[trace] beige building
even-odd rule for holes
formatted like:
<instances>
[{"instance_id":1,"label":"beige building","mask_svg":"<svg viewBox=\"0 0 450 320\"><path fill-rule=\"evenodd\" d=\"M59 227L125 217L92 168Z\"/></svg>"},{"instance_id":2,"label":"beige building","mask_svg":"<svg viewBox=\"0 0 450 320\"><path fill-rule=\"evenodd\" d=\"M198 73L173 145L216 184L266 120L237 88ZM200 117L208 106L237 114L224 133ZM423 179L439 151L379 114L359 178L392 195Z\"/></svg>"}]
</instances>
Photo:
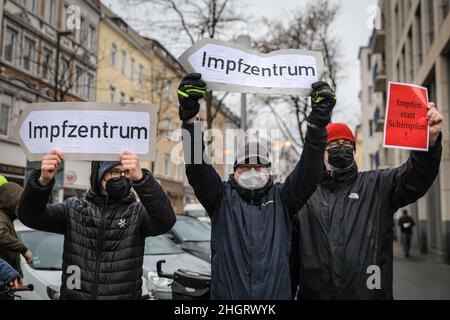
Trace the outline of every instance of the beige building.
<instances>
[{"instance_id":1,"label":"beige building","mask_svg":"<svg viewBox=\"0 0 450 320\"><path fill-rule=\"evenodd\" d=\"M153 39L142 37L122 19L106 7L102 5L99 29L97 84L97 101L111 103L151 103L156 106L158 120L156 162L143 161L142 166L152 171L155 177L160 183L169 196L175 211L179 213L183 210L185 176L183 165L173 162L171 158L171 151L177 143L172 137L172 133L179 125L176 86L182 78L184 73L178 62L163 46Z\"/></svg>"},{"instance_id":2,"label":"beige building","mask_svg":"<svg viewBox=\"0 0 450 320\"><path fill-rule=\"evenodd\" d=\"M361 72L373 75L375 95L381 96L379 119L384 119L386 95L386 80L412 83L428 87L430 101L434 101L445 119L442 144L443 148L443 156L439 175L429 192L415 204L409 206L410 213L417 220L417 225L414 242L419 245L422 253L431 253L439 255L445 263L450 264L450 141L449 131L450 115L449 111L450 93L450 0L380 0L379 4L381 11L381 29L375 30L369 46L373 53L368 55L377 61L370 72L368 67ZM389 167L395 167L405 162L408 156L408 152L388 149L383 150L379 147L380 165L385 164ZM370 141L370 137L364 134L363 141Z\"/></svg>"},{"instance_id":3,"label":"beige building","mask_svg":"<svg viewBox=\"0 0 450 320\"><path fill-rule=\"evenodd\" d=\"M105 6L101 6L101 17L99 28L97 83L97 101L102 102L127 103L151 103L156 106L158 118L156 162L142 162L143 167L150 169L169 196L176 213L182 213L185 201L196 201L192 191L187 184L184 164L173 157L173 152L180 144L175 130L182 126L178 116L178 110L177 87L185 73L182 67L169 51L156 40L142 36L117 15ZM224 106L214 119L213 126L221 130L230 122L237 122L235 118ZM219 165L216 170L223 176L224 168Z\"/></svg>"}]
</instances>

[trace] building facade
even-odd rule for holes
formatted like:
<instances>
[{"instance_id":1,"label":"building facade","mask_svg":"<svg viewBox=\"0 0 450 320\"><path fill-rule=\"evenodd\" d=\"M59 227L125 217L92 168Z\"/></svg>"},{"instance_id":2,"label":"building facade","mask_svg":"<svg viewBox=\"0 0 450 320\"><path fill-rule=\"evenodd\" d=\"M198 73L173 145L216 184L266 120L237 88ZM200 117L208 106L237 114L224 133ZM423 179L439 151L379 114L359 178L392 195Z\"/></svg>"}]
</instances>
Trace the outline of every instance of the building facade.
<instances>
[{"instance_id":1,"label":"building facade","mask_svg":"<svg viewBox=\"0 0 450 320\"><path fill-rule=\"evenodd\" d=\"M176 86L183 76L182 68L171 54L155 40L143 37L118 16L106 7L102 5L101 9L102 13L99 35L99 48L97 78L97 101L109 103L152 103L157 109L157 147L156 162L143 161L141 165L145 168L151 170L168 195L176 212L181 214L183 207L184 192L183 187L185 178L183 165L174 163L171 158L171 151L176 142L172 138L172 131L178 127L178 105L176 99Z\"/></svg>"},{"instance_id":2,"label":"building facade","mask_svg":"<svg viewBox=\"0 0 450 320\"><path fill-rule=\"evenodd\" d=\"M51 101L83 101L95 99L95 85L98 25L100 16L98 1L67 0L0 0L1 19L0 30L0 107L0 174L17 183L23 184L28 171L37 165L28 162L15 137L15 124L19 116L28 103ZM64 171L59 174L56 200L63 200ZM72 163L65 163L64 170L71 171ZM73 30L68 30L67 26L72 26ZM77 23L68 23L69 19Z\"/></svg>"},{"instance_id":3,"label":"building facade","mask_svg":"<svg viewBox=\"0 0 450 320\"><path fill-rule=\"evenodd\" d=\"M419 247L422 253L429 253L438 255L445 263L450 264L450 141L449 131L450 115L449 111L450 93L450 0L394 0L390 1L380 0L381 23L380 28L375 30L370 43L370 49L378 63L372 66L372 72L375 84L374 89L375 94L381 96L379 116L382 126L385 113L386 99L386 81L393 81L411 83L428 87L429 101L434 101L445 119L442 139L443 151L440 173L434 184L427 194L416 203L409 206L409 213L418 221L414 241ZM380 146L379 151L381 165L385 164L388 167L395 167L405 162L408 156L408 152L390 149L383 150ZM363 139L364 144L371 139L365 134ZM369 72L367 67L363 72Z\"/></svg>"}]
</instances>

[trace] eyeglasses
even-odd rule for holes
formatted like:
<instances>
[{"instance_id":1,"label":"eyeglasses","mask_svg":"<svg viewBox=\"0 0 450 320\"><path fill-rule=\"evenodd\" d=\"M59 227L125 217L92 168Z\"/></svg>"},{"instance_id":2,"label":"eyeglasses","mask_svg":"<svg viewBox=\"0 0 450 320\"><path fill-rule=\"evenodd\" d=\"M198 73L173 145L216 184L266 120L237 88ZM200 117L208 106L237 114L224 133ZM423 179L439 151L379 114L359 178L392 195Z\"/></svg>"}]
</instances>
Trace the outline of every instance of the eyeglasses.
<instances>
[{"instance_id":1,"label":"eyeglasses","mask_svg":"<svg viewBox=\"0 0 450 320\"><path fill-rule=\"evenodd\" d=\"M352 147L354 147L353 143L347 140L336 140L331 142L326 146L326 150L328 150L337 147L341 146L348 147L354 148Z\"/></svg>"},{"instance_id":2,"label":"eyeglasses","mask_svg":"<svg viewBox=\"0 0 450 320\"><path fill-rule=\"evenodd\" d=\"M118 179L123 176L128 177L129 177L129 170L124 170L114 169L109 171L108 172L112 179Z\"/></svg>"}]
</instances>

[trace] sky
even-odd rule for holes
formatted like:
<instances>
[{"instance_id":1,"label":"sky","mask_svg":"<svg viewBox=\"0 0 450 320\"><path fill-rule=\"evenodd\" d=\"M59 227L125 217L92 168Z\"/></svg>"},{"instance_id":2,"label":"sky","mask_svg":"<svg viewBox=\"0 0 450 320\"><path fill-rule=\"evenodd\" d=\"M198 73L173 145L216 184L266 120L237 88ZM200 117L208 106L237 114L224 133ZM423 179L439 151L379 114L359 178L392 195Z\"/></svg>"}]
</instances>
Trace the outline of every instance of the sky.
<instances>
[{"instance_id":1,"label":"sky","mask_svg":"<svg viewBox=\"0 0 450 320\"><path fill-rule=\"evenodd\" d=\"M341 5L341 10L333 28L333 36L337 37L342 45L341 52L343 59L343 68L337 90L337 104L334 111L333 122L344 122L348 124L353 128L360 122L360 102L358 96L360 89L360 72L358 56L360 46L367 46L372 31L368 24L373 18L371 10L378 0L331 0ZM242 2L240 7L248 15L256 19L264 17L271 19L276 19L287 14L295 8L301 8L309 1L305 0L237 0ZM103 3L109 6L112 10L120 15L135 28L140 29L139 25L133 25L134 15L146 15L148 12L131 13L124 4L127 0L103 0ZM161 42L176 58L183 52L172 43L168 43L166 39L159 39L156 34L153 37ZM247 30L242 30L242 33L249 33L250 35L261 36L256 30L253 30L251 25ZM227 105L234 104L238 99L227 101ZM239 109L231 108L234 112Z\"/></svg>"}]
</instances>

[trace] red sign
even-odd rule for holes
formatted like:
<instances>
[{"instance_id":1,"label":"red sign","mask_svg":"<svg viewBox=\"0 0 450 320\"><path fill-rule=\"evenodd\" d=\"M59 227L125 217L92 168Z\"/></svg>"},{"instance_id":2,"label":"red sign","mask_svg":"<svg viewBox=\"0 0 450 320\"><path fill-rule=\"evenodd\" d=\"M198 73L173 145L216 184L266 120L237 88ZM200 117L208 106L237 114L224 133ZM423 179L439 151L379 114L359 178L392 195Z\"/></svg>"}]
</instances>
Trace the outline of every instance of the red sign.
<instances>
[{"instance_id":1,"label":"red sign","mask_svg":"<svg viewBox=\"0 0 450 320\"><path fill-rule=\"evenodd\" d=\"M426 116L428 109L428 93L426 88L414 85L397 83L389 83L385 124L384 133L384 147L389 148L396 148L427 151L429 139L429 128Z\"/></svg>"}]
</instances>

